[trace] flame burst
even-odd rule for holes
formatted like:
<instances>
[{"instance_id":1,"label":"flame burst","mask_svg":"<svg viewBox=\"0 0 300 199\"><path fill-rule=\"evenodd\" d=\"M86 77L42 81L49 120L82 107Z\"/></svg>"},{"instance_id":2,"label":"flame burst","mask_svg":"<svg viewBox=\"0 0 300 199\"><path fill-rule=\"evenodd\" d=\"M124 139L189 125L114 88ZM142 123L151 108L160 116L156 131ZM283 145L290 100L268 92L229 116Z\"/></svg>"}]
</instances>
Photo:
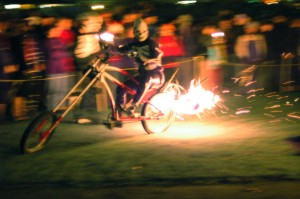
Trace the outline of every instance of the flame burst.
<instances>
[{"instance_id":1,"label":"flame burst","mask_svg":"<svg viewBox=\"0 0 300 199\"><path fill-rule=\"evenodd\" d=\"M174 111L181 114L188 114L192 115L204 112L205 110L209 110L215 107L216 105L221 99L218 95L216 95L212 92L204 89L200 83L196 83L196 85L194 80L192 80L190 84L190 88L189 88L188 92L180 96L178 100L175 101L174 107Z\"/></svg>"}]
</instances>

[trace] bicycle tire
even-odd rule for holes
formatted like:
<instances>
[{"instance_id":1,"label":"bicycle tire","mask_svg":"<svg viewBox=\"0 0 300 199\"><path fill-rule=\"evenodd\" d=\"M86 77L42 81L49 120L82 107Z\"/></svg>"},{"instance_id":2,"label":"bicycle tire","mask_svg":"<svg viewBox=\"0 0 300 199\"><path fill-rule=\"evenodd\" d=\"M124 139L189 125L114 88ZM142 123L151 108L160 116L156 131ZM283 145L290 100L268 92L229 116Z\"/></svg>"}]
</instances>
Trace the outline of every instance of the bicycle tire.
<instances>
[{"instance_id":1,"label":"bicycle tire","mask_svg":"<svg viewBox=\"0 0 300 199\"><path fill-rule=\"evenodd\" d=\"M175 114L173 110L172 109L172 103L166 101L166 96L169 94L165 93L157 93L149 99L149 101L143 105L141 114L144 119L141 121L144 129L148 134L154 134L161 133L167 130L170 126L174 120L175 116ZM168 103L165 104L160 102L164 101Z\"/></svg>"},{"instance_id":2,"label":"bicycle tire","mask_svg":"<svg viewBox=\"0 0 300 199\"><path fill-rule=\"evenodd\" d=\"M20 145L21 153L26 154L31 154L39 151L43 149L49 140L53 133L55 129L54 128L51 132L49 131L57 119L54 112L43 112L34 119L28 126L24 132L20 142Z\"/></svg>"}]
</instances>

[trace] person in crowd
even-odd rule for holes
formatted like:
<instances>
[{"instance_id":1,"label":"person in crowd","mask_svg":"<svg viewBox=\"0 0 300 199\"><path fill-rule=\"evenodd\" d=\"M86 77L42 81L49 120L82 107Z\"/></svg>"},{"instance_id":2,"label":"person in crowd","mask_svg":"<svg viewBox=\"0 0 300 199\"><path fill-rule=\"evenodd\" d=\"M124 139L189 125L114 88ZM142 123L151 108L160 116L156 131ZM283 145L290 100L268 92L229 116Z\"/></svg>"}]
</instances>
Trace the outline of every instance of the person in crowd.
<instances>
[{"instance_id":1,"label":"person in crowd","mask_svg":"<svg viewBox=\"0 0 300 199\"><path fill-rule=\"evenodd\" d=\"M156 38L158 33L158 26L159 16L158 16L154 14L149 13L147 16L144 16L144 19L148 26L149 30L149 37L154 38Z\"/></svg>"},{"instance_id":2,"label":"person in crowd","mask_svg":"<svg viewBox=\"0 0 300 199\"><path fill-rule=\"evenodd\" d=\"M252 18L245 13L238 13L233 16L233 32L235 39L236 40L238 36L243 35L245 33L244 29L245 25L251 22L252 20Z\"/></svg>"},{"instance_id":3,"label":"person in crowd","mask_svg":"<svg viewBox=\"0 0 300 199\"><path fill-rule=\"evenodd\" d=\"M9 36L7 33L10 23L9 19L5 16L0 16L0 47L1 45L0 52L0 80L9 80L14 79L14 77L15 73L19 70L19 66L14 55L14 54L11 41ZM10 82L0 81L0 88L1 86L0 93L0 123L2 123L6 122L11 119L10 107L12 99L10 92L12 88L12 82Z\"/></svg>"},{"instance_id":4,"label":"person in crowd","mask_svg":"<svg viewBox=\"0 0 300 199\"><path fill-rule=\"evenodd\" d=\"M280 81L280 67L281 65L289 62L294 56L292 52L292 46L295 42L291 32L291 27L290 29L289 24L288 17L284 14L280 13L276 13L272 18L272 21L274 26L271 35L272 44L272 48L274 53L274 63L272 81L273 88L271 89L274 91L279 91L281 82Z\"/></svg>"},{"instance_id":5,"label":"person in crowd","mask_svg":"<svg viewBox=\"0 0 300 199\"><path fill-rule=\"evenodd\" d=\"M206 88L214 92L219 92L223 85L223 66L227 61L227 54L228 56L226 45L226 38L225 33L220 30L215 23L208 23L204 25L200 35L199 36L198 41L201 46L205 48L206 61L207 81L205 84Z\"/></svg>"},{"instance_id":6,"label":"person in crowd","mask_svg":"<svg viewBox=\"0 0 300 199\"><path fill-rule=\"evenodd\" d=\"M188 14L183 14L185 15L179 15L176 20L177 25L177 29L178 35L182 37L185 50L186 54L186 57L190 57L194 55L195 51L195 42L194 40L192 27L193 25L193 16L192 16Z\"/></svg>"},{"instance_id":7,"label":"person in crowd","mask_svg":"<svg viewBox=\"0 0 300 199\"><path fill-rule=\"evenodd\" d=\"M51 28L53 27L56 21L56 17L53 15L47 14L43 14L45 15L41 15L40 20L40 24L37 29L38 33L39 34L42 41L43 41L48 37L48 33L50 29Z\"/></svg>"},{"instance_id":8,"label":"person in crowd","mask_svg":"<svg viewBox=\"0 0 300 199\"><path fill-rule=\"evenodd\" d=\"M160 25L158 32L157 42L159 43L160 47L160 48L164 54L162 58L162 63L164 63L166 69L165 74L166 74L166 78L169 79L172 75L174 73L175 69L178 65L176 62L178 62L183 58L185 54L183 42L181 37L179 37L176 33L176 26L172 23L165 23Z\"/></svg>"},{"instance_id":9,"label":"person in crowd","mask_svg":"<svg viewBox=\"0 0 300 199\"><path fill-rule=\"evenodd\" d=\"M207 48L211 43L211 34L217 29L217 25L213 22L207 22L203 24L201 29L200 30L200 34L198 35L197 42L197 46L198 52L199 54L207 56Z\"/></svg>"},{"instance_id":10,"label":"person in crowd","mask_svg":"<svg viewBox=\"0 0 300 199\"><path fill-rule=\"evenodd\" d=\"M40 18L36 16L30 16L22 20L21 27L22 25L22 31L18 35L14 36L13 46L15 55L16 56L20 66L20 68L17 79L25 79L26 81L20 83L17 87L17 91L14 98L13 107L13 114L15 118L22 118L26 115L25 111L18 111L21 110L26 110L27 112L43 110L45 109L44 94L44 81L37 81L34 79L40 79L44 78L45 68L46 68L45 61L45 55L44 42L41 38L38 30Z\"/></svg>"},{"instance_id":11,"label":"person in crowd","mask_svg":"<svg viewBox=\"0 0 300 199\"><path fill-rule=\"evenodd\" d=\"M47 79L46 86L46 105L48 110L53 110L71 89L74 85L74 77L75 67L73 57L73 51L75 40L75 33L71 30L73 23L72 19L67 17L58 17L53 27L49 30L47 38L45 42L46 58L46 75ZM62 105L61 109L64 109L69 105L66 103Z\"/></svg>"},{"instance_id":12,"label":"person in crowd","mask_svg":"<svg viewBox=\"0 0 300 199\"><path fill-rule=\"evenodd\" d=\"M236 43L235 48L235 52L240 62L241 66L239 66L240 70L239 75L240 73L240 86L246 86L250 82L256 80L260 68L256 65L263 63L266 59L267 55L267 44L264 35L260 33L260 23L254 21L251 22L247 23L244 27L245 34L238 37Z\"/></svg>"},{"instance_id":13,"label":"person in crowd","mask_svg":"<svg viewBox=\"0 0 300 199\"><path fill-rule=\"evenodd\" d=\"M291 29L291 36L292 46L291 51L294 56L293 55L292 62L293 66L292 67L292 79L295 80L295 85L299 86L300 84L300 18L299 16L295 16L293 20L292 19L290 27Z\"/></svg>"},{"instance_id":14,"label":"person in crowd","mask_svg":"<svg viewBox=\"0 0 300 199\"><path fill-rule=\"evenodd\" d=\"M138 74L135 78L135 80L129 79L124 82L125 85L135 91L136 93L131 100L127 101L127 91L124 87L118 86L117 91L116 102L119 113L126 112L128 115L133 116L137 103L145 91L146 85L150 84L149 86L152 88L160 88L163 84L165 80L163 69L161 65L161 58L163 54L159 47L158 43L154 40L149 37L149 32L148 27L146 23L143 19L139 18L134 21L134 26L133 30L134 34L134 41L124 46L118 47L117 46L117 50L121 52L126 52L130 53L134 57L136 62L138 66Z\"/></svg>"},{"instance_id":15,"label":"person in crowd","mask_svg":"<svg viewBox=\"0 0 300 199\"><path fill-rule=\"evenodd\" d=\"M269 62L274 64L274 59L273 44L276 42L273 42L272 37L272 31L274 27L274 26L271 20L262 20L261 22L260 29L260 33L263 34L266 40L267 46L267 56L266 58Z\"/></svg>"},{"instance_id":16,"label":"person in crowd","mask_svg":"<svg viewBox=\"0 0 300 199\"><path fill-rule=\"evenodd\" d=\"M185 56L184 56L186 60L191 59L195 54L196 47L193 29L193 21L194 19L192 15L188 14L182 14L177 17L175 21L177 25L177 33L181 38L182 39L184 48ZM187 61L180 63L180 71L178 75L178 78L181 85L186 89L188 89L190 85L190 82L193 78L193 72L192 61L187 62Z\"/></svg>"},{"instance_id":17,"label":"person in crowd","mask_svg":"<svg viewBox=\"0 0 300 199\"><path fill-rule=\"evenodd\" d=\"M234 47L236 40L236 36L233 27L233 18L231 14L227 14L225 15L221 15L219 18L218 23L218 27L221 32L224 32L224 35L226 44L228 64L225 64L223 70L224 68L224 84L230 85L232 83L232 79L235 75L235 71L233 66L232 63L236 63L237 61L237 59L234 51Z\"/></svg>"},{"instance_id":18,"label":"person in crowd","mask_svg":"<svg viewBox=\"0 0 300 199\"><path fill-rule=\"evenodd\" d=\"M265 60L266 59L267 49L265 37L259 32L260 30L260 24L257 22L251 22L247 24L246 24L244 28L245 34L242 35L238 37L236 43L235 48L235 52L240 60L245 64L250 65L258 64Z\"/></svg>"},{"instance_id":19,"label":"person in crowd","mask_svg":"<svg viewBox=\"0 0 300 199\"><path fill-rule=\"evenodd\" d=\"M101 50L98 40L95 35L99 33L102 27L103 19L97 12L86 12L78 15L78 24L79 24L77 36L75 44L74 53L76 69L79 73L79 78L81 78L84 72L87 68L92 58L96 56ZM86 116L85 112L92 111L96 110L96 96L97 88L93 87L87 91L87 92L83 97L79 106L79 107L74 116L76 121L79 123L90 123L94 121L90 117ZM88 85L90 81L89 79L85 79L81 86L83 90L87 85Z\"/></svg>"},{"instance_id":20,"label":"person in crowd","mask_svg":"<svg viewBox=\"0 0 300 199\"><path fill-rule=\"evenodd\" d=\"M277 15L273 16L272 21L274 25L272 32L272 40L277 42L275 42L273 43L273 47L275 58L275 60L276 64L280 64L282 59L282 54L285 53L290 52L290 48L291 38L287 37L290 36L290 29L288 20L287 16L286 16L282 14L275 14Z\"/></svg>"}]
</instances>

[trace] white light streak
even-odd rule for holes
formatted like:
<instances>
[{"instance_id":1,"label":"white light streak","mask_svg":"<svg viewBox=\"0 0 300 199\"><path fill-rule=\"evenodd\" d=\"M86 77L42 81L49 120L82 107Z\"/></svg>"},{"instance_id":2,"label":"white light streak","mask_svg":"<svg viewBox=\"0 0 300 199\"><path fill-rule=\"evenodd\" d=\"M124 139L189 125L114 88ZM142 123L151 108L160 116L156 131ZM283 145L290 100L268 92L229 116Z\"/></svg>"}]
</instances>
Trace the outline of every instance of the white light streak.
<instances>
[{"instance_id":1,"label":"white light streak","mask_svg":"<svg viewBox=\"0 0 300 199\"><path fill-rule=\"evenodd\" d=\"M7 5L4 5L4 8L7 9L20 9L21 7L21 5L19 4L11 4Z\"/></svg>"},{"instance_id":2,"label":"white light streak","mask_svg":"<svg viewBox=\"0 0 300 199\"><path fill-rule=\"evenodd\" d=\"M189 4L193 4L197 2L196 0L184 0L182 1L178 1L177 5L178 4L184 4L182 5Z\"/></svg>"},{"instance_id":3,"label":"white light streak","mask_svg":"<svg viewBox=\"0 0 300 199\"><path fill-rule=\"evenodd\" d=\"M220 37L224 37L225 33L224 35L224 32L214 32L216 33L212 33L211 36L215 38Z\"/></svg>"},{"instance_id":4,"label":"white light streak","mask_svg":"<svg viewBox=\"0 0 300 199\"><path fill-rule=\"evenodd\" d=\"M44 8L59 7L61 7L72 6L76 4L42 4L38 6L43 9Z\"/></svg>"},{"instance_id":5,"label":"white light streak","mask_svg":"<svg viewBox=\"0 0 300 199\"><path fill-rule=\"evenodd\" d=\"M92 5L91 8L92 10L96 10L103 9L106 7L103 5Z\"/></svg>"}]
</instances>

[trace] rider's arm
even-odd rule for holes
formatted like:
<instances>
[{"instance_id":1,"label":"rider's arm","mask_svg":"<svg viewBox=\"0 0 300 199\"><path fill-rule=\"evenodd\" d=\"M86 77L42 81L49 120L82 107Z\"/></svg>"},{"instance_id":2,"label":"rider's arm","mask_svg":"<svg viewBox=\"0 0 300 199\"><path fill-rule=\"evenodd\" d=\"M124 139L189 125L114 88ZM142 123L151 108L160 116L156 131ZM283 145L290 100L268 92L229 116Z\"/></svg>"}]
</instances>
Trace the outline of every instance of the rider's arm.
<instances>
[{"instance_id":1,"label":"rider's arm","mask_svg":"<svg viewBox=\"0 0 300 199\"><path fill-rule=\"evenodd\" d=\"M153 40L149 40L150 51L149 55L151 56L147 57L144 57L143 62L144 62L143 65L153 64L155 63L158 65L156 66L161 66L161 60L164 53L163 52L159 47L158 43L157 42Z\"/></svg>"},{"instance_id":2,"label":"rider's arm","mask_svg":"<svg viewBox=\"0 0 300 199\"><path fill-rule=\"evenodd\" d=\"M138 55L136 51L134 49L133 51L132 45L133 47L133 43L130 43L126 45L121 45L116 48L118 52L119 52L128 56L132 57L136 57Z\"/></svg>"}]
</instances>

